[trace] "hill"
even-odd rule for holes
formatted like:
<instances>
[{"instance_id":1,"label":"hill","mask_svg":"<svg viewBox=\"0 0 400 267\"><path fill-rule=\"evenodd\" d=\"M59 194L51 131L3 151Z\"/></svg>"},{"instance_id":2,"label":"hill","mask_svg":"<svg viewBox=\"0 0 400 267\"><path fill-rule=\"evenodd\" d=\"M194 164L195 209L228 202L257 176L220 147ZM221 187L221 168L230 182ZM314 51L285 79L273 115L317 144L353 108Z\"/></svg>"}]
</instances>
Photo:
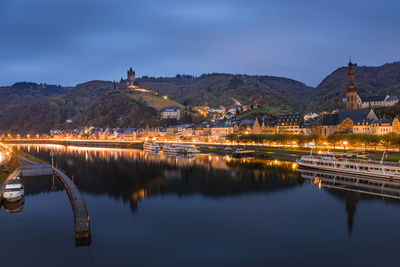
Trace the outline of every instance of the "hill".
<instances>
[{"instance_id":1,"label":"hill","mask_svg":"<svg viewBox=\"0 0 400 267\"><path fill-rule=\"evenodd\" d=\"M63 88L56 92L47 93L47 96L42 93L29 93L26 95L22 94L21 96L11 93L13 89L6 89L5 94L10 100L8 109L0 114L0 129L8 132L25 134L26 133L48 133L49 130L55 127L66 127L65 123L68 118L72 118L80 112L85 112L87 108L100 98L102 92L108 89L112 88L112 82L96 81L84 83L71 88ZM27 89L18 89L22 91Z\"/></svg>"},{"instance_id":2,"label":"hill","mask_svg":"<svg viewBox=\"0 0 400 267\"><path fill-rule=\"evenodd\" d=\"M354 66L355 82L360 96L369 96L390 94L393 95L400 95L400 61L389 64L386 64L378 67ZM307 99L309 109L315 107L319 110L332 110L336 108L343 108L345 104L341 101L345 96L345 91L348 82L347 77L348 67L342 67L337 69L325 78L316 88Z\"/></svg>"},{"instance_id":3,"label":"hill","mask_svg":"<svg viewBox=\"0 0 400 267\"><path fill-rule=\"evenodd\" d=\"M165 106L178 106L181 110L182 122L191 122L187 119L195 118L196 115L185 110L184 106L172 100L163 98L159 96L142 94L138 94L129 89L115 89L105 91L100 98L85 111L78 114L74 117L74 126L77 127L87 125L93 125L105 127L153 127L168 124L177 124L177 121L161 121L160 116L160 109Z\"/></svg>"},{"instance_id":4,"label":"hill","mask_svg":"<svg viewBox=\"0 0 400 267\"><path fill-rule=\"evenodd\" d=\"M263 113L277 116L281 113L329 110L343 107L342 101L347 83L347 67L342 67L337 69L325 78L316 88L309 87L300 82L291 79L271 76L259 76L224 74L217 73L211 74L205 74L198 77L184 75L168 78L143 77L135 80L141 87L159 91L161 96L166 95L168 99L152 95L137 94L127 89L123 85L109 81L91 81L71 87L23 82L8 86L0 87L0 129L4 132L27 134L46 133L53 128L79 127L85 125L120 127L143 127L195 121L199 122L200 118L191 113L188 106L203 105L207 104L212 107L223 105L227 107L239 104L257 104L263 107L241 115L243 116L257 116ZM388 93L400 96L400 61L378 67L354 66L355 79L360 95L380 95ZM180 107L183 118L180 122L172 121L168 122L160 120L159 112L162 106L176 105ZM68 118L73 118L73 124L65 123Z\"/></svg>"},{"instance_id":5,"label":"hill","mask_svg":"<svg viewBox=\"0 0 400 267\"><path fill-rule=\"evenodd\" d=\"M146 78L136 79L139 85L145 88L159 91L161 95L166 95L177 102L188 104L194 106L206 104L213 107L218 107L219 105L230 106L238 103L245 104L252 104L267 105L275 107L279 109L302 109L306 98L315 89L300 82L290 79L271 76L256 76L244 75L222 74L215 73L213 74L205 74L199 77L195 77L182 75L178 75L174 78Z\"/></svg>"}]
</instances>

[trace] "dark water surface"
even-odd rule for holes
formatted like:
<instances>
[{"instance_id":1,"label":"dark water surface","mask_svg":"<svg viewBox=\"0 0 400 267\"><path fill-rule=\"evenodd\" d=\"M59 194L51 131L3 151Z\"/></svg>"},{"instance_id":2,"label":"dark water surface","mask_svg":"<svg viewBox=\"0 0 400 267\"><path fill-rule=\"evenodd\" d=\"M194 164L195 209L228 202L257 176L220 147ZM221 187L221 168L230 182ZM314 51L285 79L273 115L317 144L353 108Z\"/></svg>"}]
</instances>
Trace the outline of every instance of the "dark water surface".
<instances>
[{"instance_id":1,"label":"dark water surface","mask_svg":"<svg viewBox=\"0 0 400 267\"><path fill-rule=\"evenodd\" d=\"M397 264L400 239L400 201L352 192L320 188L302 179L291 163L261 160L234 160L224 157L200 155L193 159L179 159L145 155L141 150L126 150L32 145L19 147L49 162L51 149L57 150L56 165L72 177L83 195L90 214L92 235L90 246L76 247L73 234L73 213L66 193L59 182L51 177L24 177L26 191L25 202L12 206L3 206L0 211L0 246L3 265L24 266L264 266L346 266L350 265L377 266Z\"/></svg>"}]
</instances>

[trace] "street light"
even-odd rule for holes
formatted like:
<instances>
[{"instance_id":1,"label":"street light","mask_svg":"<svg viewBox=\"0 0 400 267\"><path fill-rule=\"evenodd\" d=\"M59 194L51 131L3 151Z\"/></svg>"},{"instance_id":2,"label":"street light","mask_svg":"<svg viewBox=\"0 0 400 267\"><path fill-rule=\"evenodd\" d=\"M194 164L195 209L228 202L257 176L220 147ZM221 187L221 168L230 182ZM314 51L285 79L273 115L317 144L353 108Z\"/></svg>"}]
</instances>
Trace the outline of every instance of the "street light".
<instances>
[{"instance_id":1,"label":"street light","mask_svg":"<svg viewBox=\"0 0 400 267\"><path fill-rule=\"evenodd\" d=\"M343 141L344 149L345 151L346 149L346 145L349 143L347 141Z\"/></svg>"}]
</instances>

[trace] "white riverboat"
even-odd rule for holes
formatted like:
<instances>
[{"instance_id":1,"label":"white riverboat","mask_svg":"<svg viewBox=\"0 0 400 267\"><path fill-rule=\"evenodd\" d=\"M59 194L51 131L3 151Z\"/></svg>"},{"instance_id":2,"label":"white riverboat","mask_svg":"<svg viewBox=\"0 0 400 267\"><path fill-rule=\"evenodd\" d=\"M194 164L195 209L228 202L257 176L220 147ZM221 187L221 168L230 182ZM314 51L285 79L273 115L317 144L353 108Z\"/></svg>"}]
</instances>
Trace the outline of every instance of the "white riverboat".
<instances>
[{"instance_id":1,"label":"white riverboat","mask_svg":"<svg viewBox=\"0 0 400 267\"><path fill-rule=\"evenodd\" d=\"M18 178L10 179L4 189L3 196L4 199L8 202L15 202L22 199L24 196L24 187L21 182L21 180L17 177Z\"/></svg>"},{"instance_id":2,"label":"white riverboat","mask_svg":"<svg viewBox=\"0 0 400 267\"><path fill-rule=\"evenodd\" d=\"M200 152L195 145L191 144L173 143L169 144L166 144L163 148L163 153L167 155L168 156L173 156L188 155L192 155L200 153Z\"/></svg>"},{"instance_id":3,"label":"white riverboat","mask_svg":"<svg viewBox=\"0 0 400 267\"><path fill-rule=\"evenodd\" d=\"M396 180L400 181L400 167L396 164L383 161L385 153L382 156L381 161L376 161L363 159L353 158L345 154L329 153L324 153L312 154L300 157L300 160L296 160L300 167L315 169L346 174L359 175L374 178L386 178L392 180Z\"/></svg>"},{"instance_id":4,"label":"white riverboat","mask_svg":"<svg viewBox=\"0 0 400 267\"><path fill-rule=\"evenodd\" d=\"M143 143L143 149L145 152L152 153L158 153L160 150L160 148L158 144L153 142L149 142L147 141Z\"/></svg>"}]
</instances>

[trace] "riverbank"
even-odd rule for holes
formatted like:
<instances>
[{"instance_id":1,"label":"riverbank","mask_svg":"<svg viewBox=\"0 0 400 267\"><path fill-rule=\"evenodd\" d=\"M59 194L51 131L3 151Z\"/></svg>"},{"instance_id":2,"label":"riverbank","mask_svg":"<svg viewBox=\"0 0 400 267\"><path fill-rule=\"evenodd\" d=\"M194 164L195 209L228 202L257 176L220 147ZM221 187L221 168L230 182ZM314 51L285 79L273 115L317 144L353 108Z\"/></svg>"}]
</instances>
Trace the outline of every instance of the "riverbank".
<instances>
[{"instance_id":1,"label":"riverbank","mask_svg":"<svg viewBox=\"0 0 400 267\"><path fill-rule=\"evenodd\" d=\"M255 151L255 158L264 159L275 159L287 161L294 161L304 155L309 155L312 149L304 148L301 149L297 148L276 148L254 147L248 147L245 149L251 149ZM231 155L232 151L231 149L227 150L226 148L222 147L216 147L210 148L204 147L200 147L201 153L208 153L218 155ZM395 152L391 151L391 152L386 153L384 160L385 161L398 163L400 160L400 152ZM383 152L381 151L363 151L365 157L370 159L377 160L381 160ZM361 152L358 150L354 150L332 149L331 152L344 153L348 153L355 154ZM314 153L318 152L314 149Z\"/></svg>"},{"instance_id":2,"label":"riverbank","mask_svg":"<svg viewBox=\"0 0 400 267\"><path fill-rule=\"evenodd\" d=\"M234 148L244 148L256 151L254 157L260 159L275 159L287 161L294 161L302 156L310 153L311 148L297 147L267 147L269 146L237 145L233 146L226 144L200 143L202 144L196 144L202 153L205 153L224 156L230 156ZM124 149L142 149L142 142L120 142L90 141L76 141L54 140L47 140L50 142L45 142L45 140L20 140L17 142L6 142L9 144L28 144L51 145L77 146L82 147L108 148ZM358 153L363 152L367 158L375 160L381 160L383 150L377 150L373 149L365 151L360 149L329 149L329 147L321 147L317 149L313 149L314 152L320 151L327 151L345 153ZM391 150L387 155L384 160L396 163L400 161L400 152L396 150ZM41 163L39 159L35 158L28 154L21 155L37 163Z\"/></svg>"},{"instance_id":3,"label":"riverbank","mask_svg":"<svg viewBox=\"0 0 400 267\"><path fill-rule=\"evenodd\" d=\"M3 183L6 179L13 171L20 166L20 164L16 157L12 157L9 163L6 164L0 168L0 183Z\"/></svg>"}]
</instances>

